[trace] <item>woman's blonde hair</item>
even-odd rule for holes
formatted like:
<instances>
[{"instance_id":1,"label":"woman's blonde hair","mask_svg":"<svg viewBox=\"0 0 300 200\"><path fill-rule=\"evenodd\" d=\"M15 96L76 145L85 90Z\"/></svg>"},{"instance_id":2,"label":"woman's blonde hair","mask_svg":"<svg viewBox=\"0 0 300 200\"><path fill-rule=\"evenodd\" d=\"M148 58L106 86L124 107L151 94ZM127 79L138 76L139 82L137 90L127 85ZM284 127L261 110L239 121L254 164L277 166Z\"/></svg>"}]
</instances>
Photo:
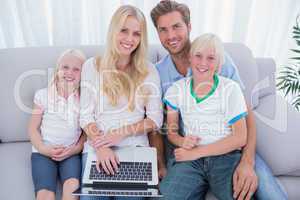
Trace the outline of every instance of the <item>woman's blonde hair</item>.
<instances>
[{"instance_id":1,"label":"woman's blonde hair","mask_svg":"<svg viewBox=\"0 0 300 200\"><path fill-rule=\"evenodd\" d=\"M56 90L56 86L58 79L58 73L61 66L61 63L64 57L68 55L74 56L82 61L83 64L86 59L86 57L83 52L77 49L67 49L60 55L56 62L56 64L51 81L50 82L49 87Z\"/></svg>"},{"instance_id":2,"label":"woman's blonde hair","mask_svg":"<svg viewBox=\"0 0 300 200\"><path fill-rule=\"evenodd\" d=\"M194 55L198 52L203 52L204 50L211 49L214 51L217 61L216 71L218 71L219 67L224 64L224 48L223 44L221 40L218 36L215 35L210 33L206 33L198 37L192 42L190 52L191 55Z\"/></svg>"},{"instance_id":3,"label":"woman's blonde hair","mask_svg":"<svg viewBox=\"0 0 300 200\"><path fill-rule=\"evenodd\" d=\"M97 66L97 70L98 70L102 79L101 86L104 93L108 98L111 105L116 106L118 103L118 98L123 95L127 98L129 103L127 108L131 111L134 109L135 105L134 101L137 89L142 83L148 74L147 61L147 48L148 50L147 33L146 21L143 14L138 8L128 5L124 5L117 9L112 18L109 26L109 30L107 36L107 45L102 58L98 57L96 61ZM124 72L117 69L116 64L120 57L119 51L117 47L117 34L119 34L126 20L130 16L135 17L140 24L141 29L140 42L136 49L131 53L130 67Z\"/></svg>"}]
</instances>

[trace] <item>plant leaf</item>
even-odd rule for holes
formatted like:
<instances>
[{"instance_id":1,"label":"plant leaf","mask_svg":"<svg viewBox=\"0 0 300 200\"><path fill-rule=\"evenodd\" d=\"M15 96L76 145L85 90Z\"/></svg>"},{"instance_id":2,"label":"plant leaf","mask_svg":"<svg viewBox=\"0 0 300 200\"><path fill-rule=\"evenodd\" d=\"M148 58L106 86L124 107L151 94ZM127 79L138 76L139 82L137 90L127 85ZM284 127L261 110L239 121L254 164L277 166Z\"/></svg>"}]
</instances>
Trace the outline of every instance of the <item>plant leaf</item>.
<instances>
[{"instance_id":1,"label":"plant leaf","mask_svg":"<svg viewBox=\"0 0 300 200\"><path fill-rule=\"evenodd\" d=\"M290 59L300 60L300 57L291 57ZM299 40L299 42L300 42L300 41Z\"/></svg>"},{"instance_id":2,"label":"plant leaf","mask_svg":"<svg viewBox=\"0 0 300 200\"><path fill-rule=\"evenodd\" d=\"M289 93L290 89L291 91L291 86L290 88L289 86L285 92L285 98Z\"/></svg>"}]
</instances>

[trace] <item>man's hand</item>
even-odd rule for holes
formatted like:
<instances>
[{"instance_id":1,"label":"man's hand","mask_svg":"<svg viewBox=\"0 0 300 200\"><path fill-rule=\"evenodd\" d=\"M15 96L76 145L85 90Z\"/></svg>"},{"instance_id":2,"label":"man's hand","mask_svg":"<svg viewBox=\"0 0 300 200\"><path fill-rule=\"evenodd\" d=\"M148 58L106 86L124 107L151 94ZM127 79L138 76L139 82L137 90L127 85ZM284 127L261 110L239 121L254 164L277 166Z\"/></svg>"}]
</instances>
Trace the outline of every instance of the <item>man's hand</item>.
<instances>
[{"instance_id":1,"label":"man's hand","mask_svg":"<svg viewBox=\"0 0 300 200\"><path fill-rule=\"evenodd\" d=\"M252 196L256 190L258 185L258 178L252 165L245 161L241 160L234 173L233 178L233 190L234 194L233 197L238 200L250 200Z\"/></svg>"},{"instance_id":2,"label":"man's hand","mask_svg":"<svg viewBox=\"0 0 300 200\"><path fill-rule=\"evenodd\" d=\"M188 135L184 137L184 141L182 145L182 149L183 148L188 150L193 148L197 146L198 146L200 139L198 136Z\"/></svg>"},{"instance_id":3,"label":"man's hand","mask_svg":"<svg viewBox=\"0 0 300 200\"><path fill-rule=\"evenodd\" d=\"M164 178L167 174L167 170L165 166L166 165L162 166L159 166L158 169L158 176L160 180Z\"/></svg>"}]
</instances>

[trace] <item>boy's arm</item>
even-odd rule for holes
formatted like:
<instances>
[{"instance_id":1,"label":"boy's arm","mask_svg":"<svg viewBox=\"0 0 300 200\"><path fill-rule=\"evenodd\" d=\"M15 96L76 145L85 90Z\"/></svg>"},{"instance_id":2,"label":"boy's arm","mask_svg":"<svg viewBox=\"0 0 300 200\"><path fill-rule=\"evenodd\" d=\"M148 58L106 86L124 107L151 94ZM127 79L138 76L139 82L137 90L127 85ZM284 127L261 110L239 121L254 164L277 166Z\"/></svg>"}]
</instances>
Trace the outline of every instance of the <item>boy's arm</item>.
<instances>
[{"instance_id":1,"label":"boy's arm","mask_svg":"<svg viewBox=\"0 0 300 200\"><path fill-rule=\"evenodd\" d=\"M202 157L212 156L225 154L242 147L245 146L247 139L247 135L246 124L245 119L240 119L232 125L232 134L214 143L202 146L201 145L197 147L196 148L199 153Z\"/></svg>"},{"instance_id":2,"label":"boy's arm","mask_svg":"<svg viewBox=\"0 0 300 200\"><path fill-rule=\"evenodd\" d=\"M254 169L255 165L255 160L256 138L256 128L254 114L251 108L247 105L248 109L248 116L246 117L247 131L247 142L244 148L243 147L242 155L241 159L234 173L233 178L233 184L234 198L238 197L238 200L245 199L243 198L249 199L253 195L257 188L258 184L258 179Z\"/></svg>"},{"instance_id":3,"label":"boy's arm","mask_svg":"<svg viewBox=\"0 0 300 200\"><path fill-rule=\"evenodd\" d=\"M245 119L242 118L233 124L232 125L232 134L214 143L206 145L196 147L191 150L184 150L180 149L175 152L175 157L177 161L181 161L192 160L198 159L202 157L221 155L232 151L244 146L246 143L247 138L246 125Z\"/></svg>"}]
</instances>

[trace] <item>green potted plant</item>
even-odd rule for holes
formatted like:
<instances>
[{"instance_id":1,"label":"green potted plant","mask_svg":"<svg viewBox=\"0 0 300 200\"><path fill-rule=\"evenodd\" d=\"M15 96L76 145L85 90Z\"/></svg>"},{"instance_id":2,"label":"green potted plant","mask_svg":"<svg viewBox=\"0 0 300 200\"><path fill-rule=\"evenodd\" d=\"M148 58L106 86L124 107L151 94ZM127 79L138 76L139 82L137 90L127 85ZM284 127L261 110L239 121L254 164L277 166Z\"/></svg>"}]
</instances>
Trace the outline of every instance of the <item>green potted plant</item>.
<instances>
[{"instance_id":1,"label":"green potted plant","mask_svg":"<svg viewBox=\"0 0 300 200\"><path fill-rule=\"evenodd\" d=\"M284 66L283 67L279 72L279 74L277 80L277 86L278 90L283 92L284 96L287 97L287 96L291 97L291 103L299 112L300 110L300 15L298 15L296 19L296 24L293 28L292 36L293 34L293 39L295 39L297 46L293 49L289 49L296 55L290 58L292 62L288 65Z\"/></svg>"}]
</instances>

